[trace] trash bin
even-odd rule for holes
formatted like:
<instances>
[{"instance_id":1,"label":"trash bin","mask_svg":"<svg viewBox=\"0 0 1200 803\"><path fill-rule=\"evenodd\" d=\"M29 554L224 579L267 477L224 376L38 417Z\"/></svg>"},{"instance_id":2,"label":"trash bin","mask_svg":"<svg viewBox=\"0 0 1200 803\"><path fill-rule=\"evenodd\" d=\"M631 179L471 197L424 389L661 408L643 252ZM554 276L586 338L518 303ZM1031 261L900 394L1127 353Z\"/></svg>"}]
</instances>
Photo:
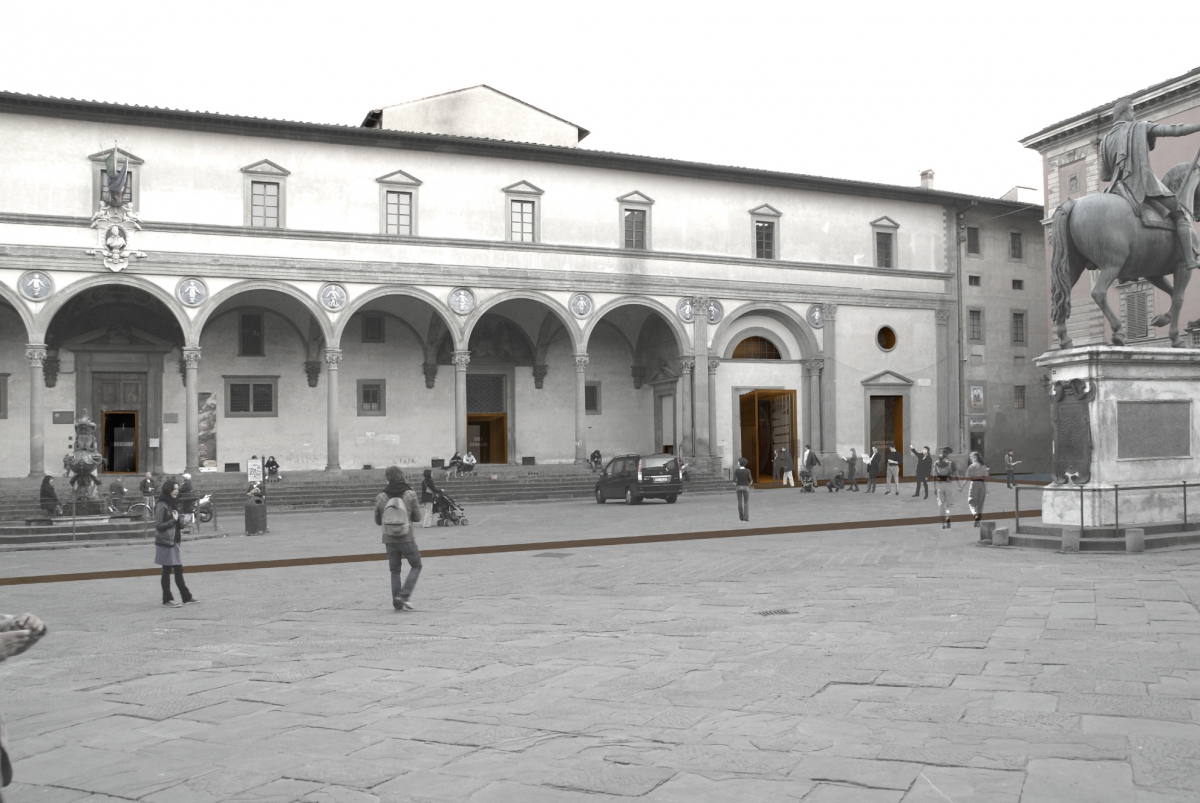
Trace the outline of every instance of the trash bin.
<instances>
[{"instance_id":1,"label":"trash bin","mask_svg":"<svg viewBox=\"0 0 1200 803\"><path fill-rule=\"evenodd\" d=\"M245 505L245 531L247 535L265 533L270 532L267 528L267 511L265 502L262 498L256 496L249 498Z\"/></svg>"}]
</instances>

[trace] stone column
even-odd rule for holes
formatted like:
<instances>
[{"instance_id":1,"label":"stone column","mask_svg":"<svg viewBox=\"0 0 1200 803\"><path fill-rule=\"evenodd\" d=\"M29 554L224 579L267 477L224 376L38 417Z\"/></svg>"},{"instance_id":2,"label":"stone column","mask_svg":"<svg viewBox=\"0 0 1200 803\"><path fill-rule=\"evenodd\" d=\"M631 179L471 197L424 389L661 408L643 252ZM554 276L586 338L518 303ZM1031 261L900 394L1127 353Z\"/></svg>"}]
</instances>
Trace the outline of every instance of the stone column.
<instances>
[{"instance_id":1,"label":"stone column","mask_svg":"<svg viewBox=\"0 0 1200 803\"><path fill-rule=\"evenodd\" d=\"M718 359L709 359L707 366L708 379L707 384L707 405L708 409L707 424L709 439L709 453L715 457L717 453L716 389L716 374L720 364Z\"/></svg>"},{"instance_id":2,"label":"stone column","mask_svg":"<svg viewBox=\"0 0 1200 803\"><path fill-rule=\"evenodd\" d=\"M30 403L29 413L30 417L30 478L40 478L45 475L43 390L44 386L43 368L47 353L47 344L30 343L26 345L26 357L31 368Z\"/></svg>"},{"instance_id":3,"label":"stone column","mask_svg":"<svg viewBox=\"0 0 1200 803\"><path fill-rule=\"evenodd\" d=\"M585 402L586 390L586 367L590 361L588 355L583 353L575 353L573 357L575 368L575 463L579 465L585 465L587 461L586 443L587 439L586 432L586 406Z\"/></svg>"},{"instance_id":4,"label":"stone column","mask_svg":"<svg viewBox=\"0 0 1200 803\"><path fill-rule=\"evenodd\" d=\"M712 454L711 441L709 430L710 417L709 412L709 380L707 335L709 298L698 297L693 299L695 314L693 325L694 331L694 360L692 404L693 408L693 422L695 429L694 455L707 456Z\"/></svg>"},{"instance_id":5,"label":"stone column","mask_svg":"<svg viewBox=\"0 0 1200 803\"><path fill-rule=\"evenodd\" d=\"M805 440L800 446L801 450L806 443L815 451L819 451L822 427L821 392L821 378L823 359L804 360L804 365L806 377L806 391Z\"/></svg>"},{"instance_id":6,"label":"stone column","mask_svg":"<svg viewBox=\"0 0 1200 803\"><path fill-rule=\"evenodd\" d=\"M824 362L821 374L822 403L821 414L821 442L819 452L834 452L838 449L836 444L837 418L836 414L838 408L836 388L836 323L838 304L825 303L824 309L823 346ZM814 443L814 450L819 447Z\"/></svg>"},{"instance_id":7,"label":"stone column","mask_svg":"<svg viewBox=\"0 0 1200 803\"><path fill-rule=\"evenodd\" d=\"M466 384L467 370L470 360L470 351L455 351L452 355L455 368L455 383L454 387L455 409L455 450L464 455L467 450L467 389Z\"/></svg>"},{"instance_id":8,"label":"stone column","mask_svg":"<svg viewBox=\"0 0 1200 803\"><path fill-rule=\"evenodd\" d=\"M198 401L198 366L201 356L201 349L197 347L184 347L183 356L186 365L185 374L185 470L193 473L198 472L199 464Z\"/></svg>"},{"instance_id":9,"label":"stone column","mask_svg":"<svg viewBox=\"0 0 1200 803\"><path fill-rule=\"evenodd\" d=\"M342 358L342 349L325 349L324 356L327 372L327 464L325 470L331 473L340 473L339 410L339 369Z\"/></svg>"},{"instance_id":10,"label":"stone column","mask_svg":"<svg viewBox=\"0 0 1200 803\"><path fill-rule=\"evenodd\" d=\"M950 446L956 449L956 437L954 423L960 419L960 413L954 410L952 393L957 386L956 373L950 354L949 325L951 310L947 309L935 310L936 320L935 335L938 366L937 375L937 444L933 447L935 452L943 446ZM906 410L905 414L906 418L912 413Z\"/></svg>"},{"instance_id":11,"label":"stone column","mask_svg":"<svg viewBox=\"0 0 1200 803\"><path fill-rule=\"evenodd\" d=\"M694 455L694 410L692 402L694 387L693 378L695 363L693 358L686 356L679 358L681 374L680 379L680 415L676 427L678 435L677 452L683 455Z\"/></svg>"}]
</instances>

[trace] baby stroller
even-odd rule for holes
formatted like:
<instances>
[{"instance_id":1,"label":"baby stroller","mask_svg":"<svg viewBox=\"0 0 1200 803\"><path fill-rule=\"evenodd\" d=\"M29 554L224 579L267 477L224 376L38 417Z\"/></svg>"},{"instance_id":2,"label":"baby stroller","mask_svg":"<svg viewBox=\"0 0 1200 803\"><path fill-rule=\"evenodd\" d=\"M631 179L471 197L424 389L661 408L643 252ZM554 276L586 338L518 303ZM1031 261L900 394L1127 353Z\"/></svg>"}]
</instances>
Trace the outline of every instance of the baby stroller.
<instances>
[{"instance_id":1,"label":"baby stroller","mask_svg":"<svg viewBox=\"0 0 1200 803\"><path fill-rule=\"evenodd\" d=\"M814 493L816 485L812 472L806 468L799 471L798 477L800 481L800 491L808 493Z\"/></svg>"},{"instance_id":2,"label":"baby stroller","mask_svg":"<svg viewBox=\"0 0 1200 803\"><path fill-rule=\"evenodd\" d=\"M827 481L827 491L832 492L840 492L845 486L845 481L844 472L838 470L833 478Z\"/></svg>"},{"instance_id":3,"label":"baby stroller","mask_svg":"<svg viewBox=\"0 0 1200 803\"><path fill-rule=\"evenodd\" d=\"M466 526L468 522L464 509L444 492L440 491L434 495L433 512L438 515L437 526L460 525Z\"/></svg>"}]
</instances>

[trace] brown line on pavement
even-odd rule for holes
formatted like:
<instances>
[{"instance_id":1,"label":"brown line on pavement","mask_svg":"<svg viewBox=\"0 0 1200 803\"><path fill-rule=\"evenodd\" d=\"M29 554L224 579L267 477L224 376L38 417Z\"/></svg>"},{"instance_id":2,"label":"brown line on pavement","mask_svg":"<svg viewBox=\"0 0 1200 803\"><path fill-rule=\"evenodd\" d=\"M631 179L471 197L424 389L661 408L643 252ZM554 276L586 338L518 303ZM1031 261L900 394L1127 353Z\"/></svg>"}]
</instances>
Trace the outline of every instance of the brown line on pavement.
<instances>
[{"instance_id":1,"label":"brown line on pavement","mask_svg":"<svg viewBox=\"0 0 1200 803\"><path fill-rule=\"evenodd\" d=\"M422 552L422 558L463 556L515 552L671 542L677 541L748 537L794 533L806 533L940 523L940 517L930 516L905 519L889 519L806 525L788 525L771 527L688 532L561 541L528 542L426 550ZM309 557L210 564L190 565L185 569L189 573L202 573L325 565L387 560L385 552L359 554ZM162 570L156 569L136 569L0 578L0 586L6 586L154 576L158 576ZM984 520L1001 520L1012 516L1012 512L997 512L983 515ZM973 520L971 515L951 516L952 521L962 522ZM1028 518L1040 516L1041 510L1023 511Z\"/></svg>"}]
</instances>

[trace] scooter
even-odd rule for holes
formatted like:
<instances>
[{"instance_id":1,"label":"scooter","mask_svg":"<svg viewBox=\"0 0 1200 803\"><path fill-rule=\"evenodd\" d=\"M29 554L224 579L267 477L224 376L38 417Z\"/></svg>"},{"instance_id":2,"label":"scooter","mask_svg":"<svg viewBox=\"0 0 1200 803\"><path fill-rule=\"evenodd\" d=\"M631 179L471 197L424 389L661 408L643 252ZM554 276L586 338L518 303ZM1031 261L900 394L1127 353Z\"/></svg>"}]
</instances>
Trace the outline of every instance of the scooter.
<instances>
[{"instance_id":1,"label":"scooter","mask_svg":"<svg viewBox=\"0 0 1200 803\"><path fill-rule=\"evenodd\" d=\"M194 513L197 520L203 523L208 523L213 519L214 511L211 494L207 494L198 500L195 506Z\"/></svg>"}]
</instances>

